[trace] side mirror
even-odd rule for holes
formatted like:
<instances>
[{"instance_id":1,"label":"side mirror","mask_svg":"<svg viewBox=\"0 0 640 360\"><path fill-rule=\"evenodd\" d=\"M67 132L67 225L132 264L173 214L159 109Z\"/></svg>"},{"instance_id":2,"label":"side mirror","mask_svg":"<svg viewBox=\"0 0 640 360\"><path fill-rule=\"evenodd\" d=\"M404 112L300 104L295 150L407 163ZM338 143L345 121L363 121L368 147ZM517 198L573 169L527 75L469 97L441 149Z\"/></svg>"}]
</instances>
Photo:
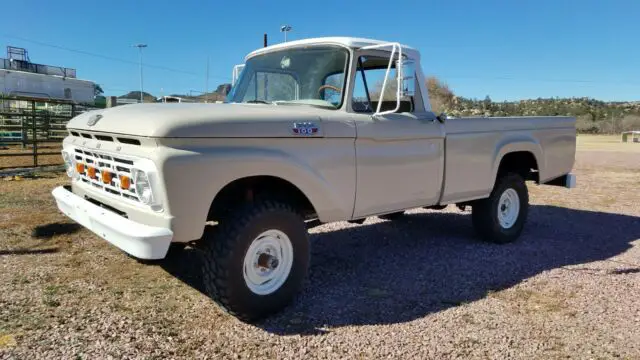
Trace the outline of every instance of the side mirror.
<instances>
[{"instance_id":1,"label":"side mirror","mask_svg":"<svg viewBox=\"0 0 640 360\"><path fill-rule=\"evenodd\" d=\"M447 115L443 112L440 113L440 114L436 116L436 118L440 123L444 123L447 118Z\"/></svg>"},{"instance_id":2,"label":"side mirror","mask_svg":"<svg viewBox=\"0 0 640 360\"><path fill-rule=\"evenodd\" d=\"M396 67L399 72L399 84L401 87L400 93L401 97L411 97L415 95L415 60L406 59L401 61L400 60L396 61Z\"/></svg>"}]
</instances>

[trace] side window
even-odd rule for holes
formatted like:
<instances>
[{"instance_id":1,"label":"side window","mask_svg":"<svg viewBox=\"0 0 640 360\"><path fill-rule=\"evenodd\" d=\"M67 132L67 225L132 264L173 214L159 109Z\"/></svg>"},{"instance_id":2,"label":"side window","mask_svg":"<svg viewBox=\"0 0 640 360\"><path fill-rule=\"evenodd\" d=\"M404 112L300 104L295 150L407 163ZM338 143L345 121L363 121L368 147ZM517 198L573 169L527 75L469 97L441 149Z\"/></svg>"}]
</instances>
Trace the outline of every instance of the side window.
<instances>
[{"instance_id":1,"label":"side window","mask_svg":"<svg viewBox=\"0 0 640 360\"><path fill-rule=\"evenodd\" d=\"M383 85L388 66L389 58L379 57L361 56L359 59L355 81L352 102L352 108L357 112L375 112L382 95L382 102L381 111L390 110L396 108L397 80L397 72L394 63L389 71L389 75L384 92L382 93ZM413 97L402 97L398 112L413 112Z\"/></svg>"},{"instance_id":2,"label":"side window","mask_svg":"<svg viewBox=\"0 0 640 360\"><path fill-rule=\"evenodd\" d=\"M285 73L263 72L256 72L253 75L249 83L243 99L243 101L249 101L253 100L262 101L287 100L293 100L297 99L298 89L298 84L296 80L292 75Z\"/></svg>"},{"instance_id":3,"label":"side window","mask_svg":"<svg viewBox=\"0 0 640 360\"><path fill-rule=\"evenodd\" d=\"M372 112L374 111L371 107L368 90L363 78L361 69L358 70L355 76L355 80L353 92L352 97L352 109L356 112Z\"/></svg>"}]
</instances>

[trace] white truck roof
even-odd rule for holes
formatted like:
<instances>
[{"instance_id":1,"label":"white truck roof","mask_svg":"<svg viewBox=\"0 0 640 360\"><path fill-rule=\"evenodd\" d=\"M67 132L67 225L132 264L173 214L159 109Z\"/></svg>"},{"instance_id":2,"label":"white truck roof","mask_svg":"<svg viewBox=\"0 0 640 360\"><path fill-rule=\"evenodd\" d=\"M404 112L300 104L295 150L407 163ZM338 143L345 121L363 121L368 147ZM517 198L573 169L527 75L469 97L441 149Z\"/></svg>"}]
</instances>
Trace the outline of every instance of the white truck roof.
<instances>
[{"instance_id":1,"label":"white truck roof","mask_svg":"<svg viewBox=\"0 0 640 360\"><path fill-rule=\"evenodd\" d=\"M311 38L291 41L276 44L261 48L251 52L245 57L245 61L254 56L272 51L285 49L285 48L309 45L323 45L325 44L338 45L354 49L358 49L364 47L384 44L388 43L391 44L395 42L392 42L372 39L351 37L319 37L315 38ZM415 49L401 43L402 51L407 53L411 57L415 59L419 58L419 52Z\"/></svg>"}]
</instances>

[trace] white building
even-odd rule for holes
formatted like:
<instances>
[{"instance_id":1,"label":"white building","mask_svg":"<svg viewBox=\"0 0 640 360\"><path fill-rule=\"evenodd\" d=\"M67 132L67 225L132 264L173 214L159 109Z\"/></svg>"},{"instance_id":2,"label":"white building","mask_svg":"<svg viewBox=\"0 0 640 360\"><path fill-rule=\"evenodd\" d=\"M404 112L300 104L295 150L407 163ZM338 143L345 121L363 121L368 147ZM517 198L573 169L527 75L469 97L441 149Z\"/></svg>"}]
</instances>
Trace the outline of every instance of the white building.
<instances>
[{"instance_id":1,"label":"white building","mask_svg":"<svg viewBox=\"0 0 640 360\"><path fill-rule=\"evenodd\" d=\"M71 101L77 103L94 103L95 83L87 80L77 79L75 69L38 64L32 63L29 59L26 49L7 46L7 58L0 58L0 92L5 96L14 96Z\"/></svg>"}]
</instances>

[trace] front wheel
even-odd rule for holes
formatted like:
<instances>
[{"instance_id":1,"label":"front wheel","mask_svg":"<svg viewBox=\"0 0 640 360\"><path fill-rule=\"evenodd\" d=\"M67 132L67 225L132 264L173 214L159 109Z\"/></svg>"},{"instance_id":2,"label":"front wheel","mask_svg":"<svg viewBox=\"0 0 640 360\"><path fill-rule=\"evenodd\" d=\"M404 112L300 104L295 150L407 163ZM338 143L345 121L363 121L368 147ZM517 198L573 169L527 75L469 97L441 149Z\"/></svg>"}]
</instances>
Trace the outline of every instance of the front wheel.
<instances>
[{"instance_id":1,"label":"front wheel","mask_svg":"<svg viewBox=\"0 0 640 360\"><path fill-rule=\"evenodd\" d=\"M477 233L486 241L497 243L509 243L515 241L520 235L524 227L528 213L529 201L528 192L525 181L519 174L509 173L498 178L493 190L488 198L481 200L475 202L472 207L472 222Z\"/></svg>"},{"instance_id":2,"label":"front wheel","mask_svg":"<svg viewBox=\"0 0 640 360\"><path fill-rule=\"evenodd\" d=\"M221 222L217 233L205 237L203 247L204 260L203 269L203 277L205 289L209 296L225 310L243 321L251 322L279 311L288 305L301 287L308 271L309 259L309 242L306 226L302 218L288 205L272 201L255 202L247 207L235 211L226 219Z\"/></svg>"}]
</instances>

